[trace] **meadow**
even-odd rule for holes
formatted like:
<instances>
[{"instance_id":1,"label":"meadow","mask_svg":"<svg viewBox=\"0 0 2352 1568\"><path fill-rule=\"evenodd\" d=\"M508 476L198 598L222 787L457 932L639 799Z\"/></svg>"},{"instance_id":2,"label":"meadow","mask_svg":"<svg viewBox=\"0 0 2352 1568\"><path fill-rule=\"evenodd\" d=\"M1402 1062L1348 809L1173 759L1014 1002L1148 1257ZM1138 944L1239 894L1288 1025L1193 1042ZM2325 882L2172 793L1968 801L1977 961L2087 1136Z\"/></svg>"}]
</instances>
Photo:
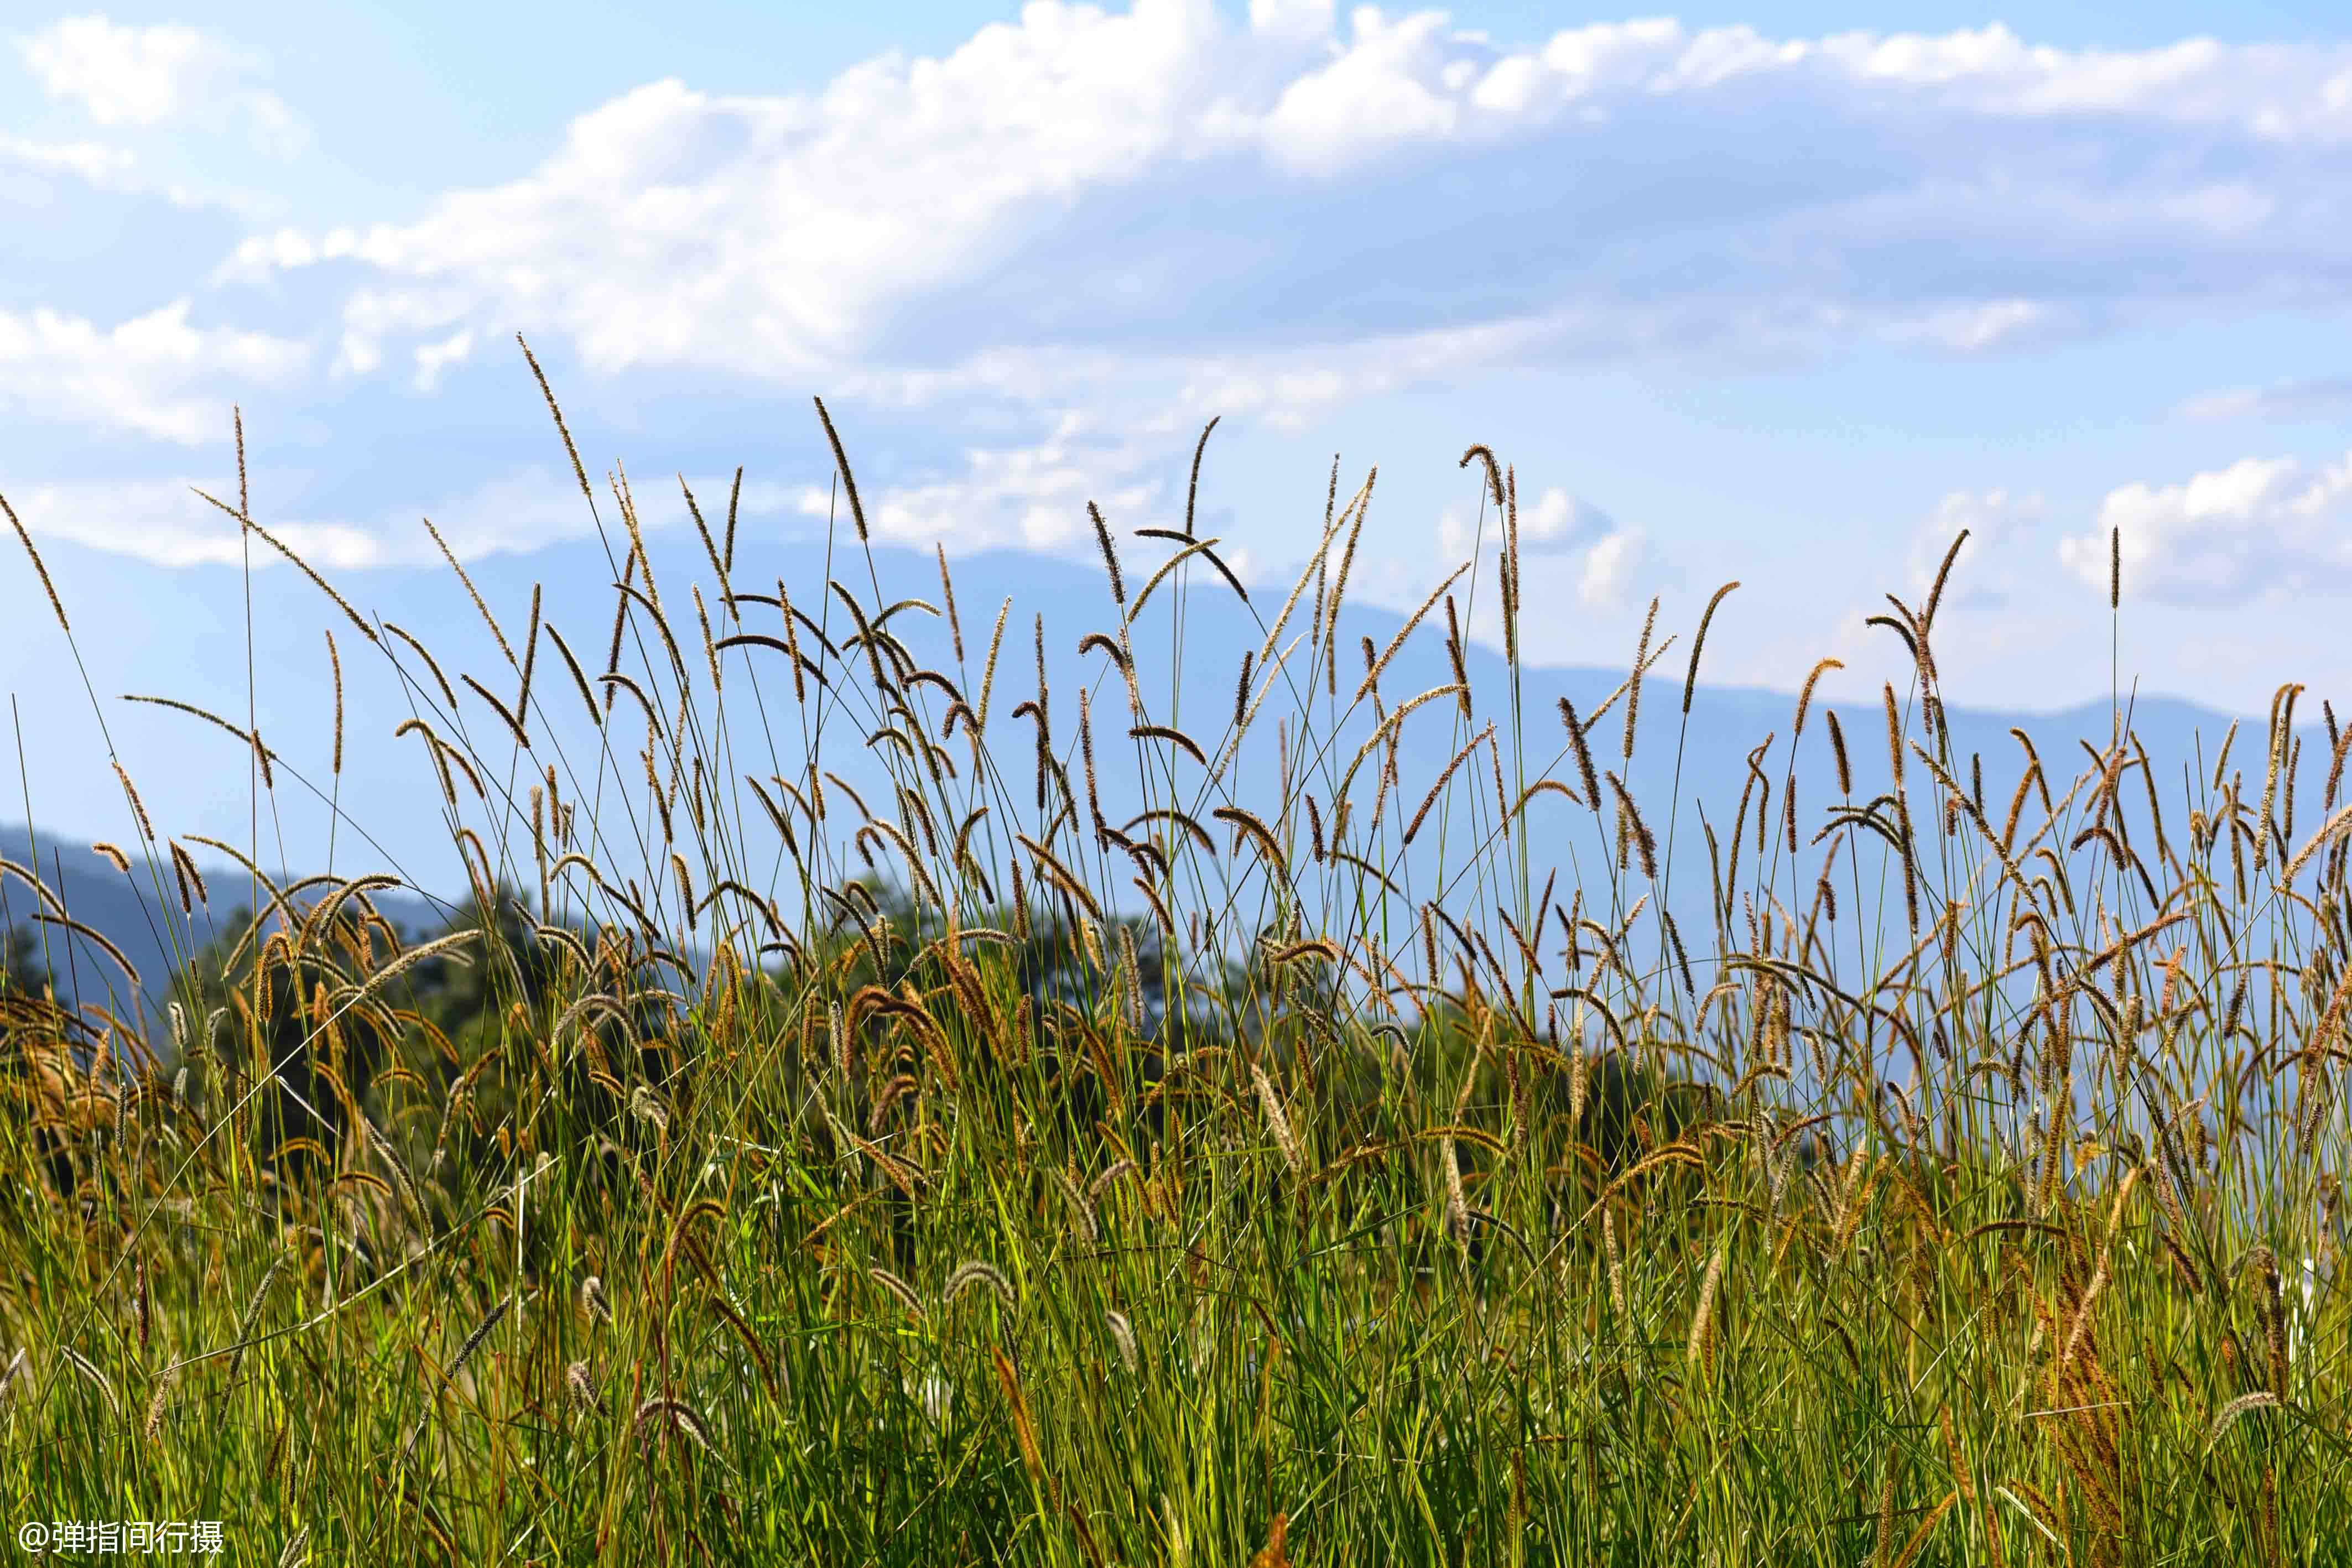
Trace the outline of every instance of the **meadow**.
<instances>
[{"instance_id":1,"label":"meadow","mask_svg":"<svg viewBox=\"0 0 2352 1568\"><path fill-rule=\"evenodd\" d=\"M1334 467L1319 544L1297 577L1251 591L1186 528L1114 531L1075 687L1045 676L1046 628L1011 602L958 606L949 561L917 593L885 592L853 470L825 409L844 514L827 580L784 583L739 551L733 507L685 496L708 570L657 581L625 474L593 485L543 377L546 405L614 566L609 640L565 642L534 596L501 620L449 558L452 615L479 618L500 657L445 670L427 639L373 619L311 572L340 661L389 660L412 703L396 714L334 711L333 767L313 779L235 714L173 714L236 760L261 811L278 790L338 798L345 723L397 728L472 885L436 931L398 931L375 907L388 873L273 883L254 849L202 841L241 864L209 881L118 764L128 821L108 853L147 895L185 962L173 976L115 974L123 1000L72 1004L45 984L39 955L52 938L99 952L36 868L0 858L33 915L0 985L9 1181L0 1193L0 1493L18 1520L219 1520L237 1562L1040 1563L2249 1564L2348 1561L2346 1313L2338 1268L2351 809L2335 742L2317 811L2294 829L2294 684L2273 703L2265 756L2233 734L2184 794L2162 784L2119 699L2111 744L2081 758L1953 749L1934 653L1945 575L1916 608L1888 596L1913 679L1844 714L1803 691L1736 802L1635 800L1637 713L1679 703L1685 726L1710 624L1737 583L1708 601L1685 642L1654 623L1615 694L1588 712L1522 705L1516 472L1481 446L1462 455L1484 497L1479 550L1381 647L1338 631L1377 471L1350 497ZM1246 606L1230 686L1189 689L1167 674L1194 607L1220 595ZM1507 677L1474 691L1463 646L1474 593L1500 602ZM1708 863L1667 867L1659 829L1700 805ZM1443 643L1454 678L1420 691L1395 683L1400 651ZM1683 929L1666 901L1670 873L1706 886L1711 929ZM104 609L49 598L62 647L79 656ZM1833 765L1799 804L1796 744L1826 737ZM1399 766L1408 730L1445 737L1441 768ZM1865 799L1853 776L1863 748L1885 755L1892 788ZM260 548L308 567L249 513L217 498Z\"/></svg>"}]
</instances>

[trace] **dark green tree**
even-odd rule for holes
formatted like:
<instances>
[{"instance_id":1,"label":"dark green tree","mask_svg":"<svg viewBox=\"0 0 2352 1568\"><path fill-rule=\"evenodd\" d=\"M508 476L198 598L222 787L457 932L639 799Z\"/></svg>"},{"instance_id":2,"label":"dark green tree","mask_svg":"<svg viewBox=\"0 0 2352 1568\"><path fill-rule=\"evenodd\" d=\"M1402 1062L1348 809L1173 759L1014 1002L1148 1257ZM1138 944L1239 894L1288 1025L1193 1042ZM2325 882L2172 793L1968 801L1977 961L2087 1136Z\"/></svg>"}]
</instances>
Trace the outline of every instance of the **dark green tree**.
<instances>
[{"instance_id":1,"label":"dark green tree","mask_svg":"<svg viewBox=\"0 0 2352 1568\"><path fill-rule=\"evenodd\" d=\"M0 990L14 989L36 997L42 995L50 982L50 975L42 956L40 940L29 925L21 925L0 931Z\"/></svg>"}]
</instances>

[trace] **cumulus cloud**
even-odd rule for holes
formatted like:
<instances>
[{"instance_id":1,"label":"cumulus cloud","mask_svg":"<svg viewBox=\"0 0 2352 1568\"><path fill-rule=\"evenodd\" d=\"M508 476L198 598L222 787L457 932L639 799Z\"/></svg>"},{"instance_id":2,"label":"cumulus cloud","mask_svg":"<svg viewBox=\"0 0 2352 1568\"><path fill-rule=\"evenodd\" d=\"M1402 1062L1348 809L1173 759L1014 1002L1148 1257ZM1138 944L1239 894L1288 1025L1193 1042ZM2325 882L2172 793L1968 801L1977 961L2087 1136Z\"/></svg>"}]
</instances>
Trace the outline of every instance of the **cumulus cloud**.
<instances>
[{"instance_id":1,"label":"cumulus cloud","mask_svg":"<svg viewBox=\"0 0 2352 1568\"><path fill-rule=\"evenodd\" d=\"M1582 550L1620 530L1612 517L1588 500L1555 486L1531 503L1521 507L1518 524L1522 555L1553 555ZM1481 510L1476 506L1458 503L1448 507L1441 514L1438 534L1439 552L1449 560L1457 560L1475 549ZM1489 501L1484 509L1485 538L1490 549L1501 539L1503 524ZM1482 485L1485 480L1483 470L1477 470Z\"/></svg>"},{"instance_id":2,"label":"cumulus cloud","mask_svg":"<svg viewBox=\"0 0 2352 1568\"><path fill-rule=\"evenodd\" d=\"M1628 602L1631 585L1645 578L1649 554L1644 536L1638 530L1616 530L1586 550L1574 585L1578 601L1591 609L1621 609Z\"/></svg>"},{"instance_id":3,"label":"cumulus cloud","mask_svg":"<svg viewBox=\"0 0 2352 1568\"><path fill-rule=\"evenodd\" d=\"M2075 577L2104 591L2109 582L2111 530L2119 530L2122 581L2125 597L2183 606L2221 607L2278 600L2340 583L2352 553L2352 452L2339 461L2312 465L2293 457L2244 458L2222 469L2200 472L2182 483L2157 486L2141 481L2116 487L2104 498L2091 533L2060 541L2061 562Z\"/></svg>"},{"instance_id":4,"label":"cumulus cloud","mask_svg":"<svg viewBox=\"0 0 2352 1568\"><path fill-rule=\"evenodd\" d=\"M75 105L97 125L148 129L190 125L218 131L240 122L254 148L274 157L297 156L308 139L304 128L282 101L268 92L246 85L256 62L185 26L121 26L100 15L64 18L38 33L15 40L20 58L50 100Z\"/></svg>"},{"instance_id":5,"label":"cumulus cloud","mask_svg":"<svg viewBox=\"0 0 2352 1568\"><path fill-rule=\"evenodd\" d=\"M294 382L310 354L304 344L268 334L191 324L191 300L185 298L105 329L84 319L37 308L25 316L0 309L0 406L14 405L21 414L50 415L60 412L100 427L126 430L186 446L220 438L228 424L228 397L223 394L223 382L284 387Z\"/></svg>"},{"instance_id":6,"label":"cumulus cloud","mask_svg":"<svg viewBox=\"0 0 2352 1568\"><path fill-rule=\"evenodd\" d=\"M1675 350L1767 357L1869 339L1967 355L2086 330L2189 296L2289 290L2347 245L2332 223L2335 153L2352 141L2352 50L2188 45L2129 55L2032 48L2007 29L1799 40L1656 20L1582 27L1507 52L1427 11L1395 21L1357 6L1343 39L1327 5L1260 5L1234 30L1208 0L1139 0L1129 15L1038 3L941 59L885 58L852 68L817 95L726 97L665 79L582 115L553 159L517 182L450 195L417 222L255 235L233 258L247 273L350 260L376 279L373 309L412 289L461 298L467 315L559 329L598 371L669 364L782 380L876 360L936 367L987 351L1093 340L1160 354L1181 337L1209 349L1285 340L1261 377L1306 376L1329 345L1459 323L1454 369Z\"/></svg>"},{"instance_id":7,"label":"cumulus cloud","mask_svg":"<svg viewBox=\"0 0 2352 1568\"><path fill-rule=\"evenodd\" d=\"M1644 580L1654 563L1643 532L1625 526L1590 501L1554 486L1521 507L1518 519L1524 599L1553 592L1569 594L1589 610L1623 609L1633 585ZM1441 575L1482 548L1488 559L1503 546L1503 524L1487 498L1483 510L1478 503L1453 503L1440 511L1433 575ZM1499 620L1478 629L1499 640ZM1473 464L1480 486L1486 484L1484 472Z\"/></svg>"},{"instance_id":8,"label":"cumulus cloud","mask_svg":"<svg viewBox=\"0 0 2352 1568\"><path fill-rule=\"evenodd\" d=\"M2336 303L2327 283L2352 257L2337 211L2352 136L2352 47L2183 46L2123 53L2034 47L2006 28L1801 39L1660 20L1594 25L1504 46L1427 11L1400 17L1321 0L1254 0L1238 21L1207 0L1138 0L1124 13L1038 0L941 57L880 57L802 95L719 94L666 78L580 114L549 158L514 181L446 193L410 221L271 228L246 238L213 274L219 284L311 275L328 376L446 390L446 371L518 329L599 378L653 371L810 391L869 433L991 431L954 458L866 487L869 517L885 538L1081 549L1087 498L1128 522L1165 521L1204 412L1283 433L1364 398L1616 360L1779 365L1861 344L1944 357L2002 354L2178 313ZM194 111L180 85L219 51L185 29L136 31L83 18L26 44L48 90L126 125ZM1558 517L1526 510L1527 542L1573 564L1577 595L1609 602L1641 570L1642 538L1563 494Z\"/></svg>"}]
</instances>

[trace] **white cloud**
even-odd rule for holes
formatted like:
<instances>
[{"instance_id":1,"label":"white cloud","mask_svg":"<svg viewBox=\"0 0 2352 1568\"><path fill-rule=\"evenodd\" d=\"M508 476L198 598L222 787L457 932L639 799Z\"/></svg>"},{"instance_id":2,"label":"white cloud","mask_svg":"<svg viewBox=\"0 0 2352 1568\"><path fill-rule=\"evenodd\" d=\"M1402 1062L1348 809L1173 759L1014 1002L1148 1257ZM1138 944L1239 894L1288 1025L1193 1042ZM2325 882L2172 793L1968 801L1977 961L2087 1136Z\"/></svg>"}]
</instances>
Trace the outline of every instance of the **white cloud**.
<instances>
[{"instance_id":1,"label":"white cloud","mask_svg":"<svg viewBox=\"0 0 2352 1568\"><path fill-rule=\"evenodd\" d=\"M1524 512L1517 522L1522 551L1552 550L1572 548L1598 536L1615 531L1616 524L1608 514L1581 497L1574 497L1557 487L1549 488L1533 507Z\"/></svg>"},{"instance_id":2,"label":"white cloud","mask_svg":"<svg viewBox=\"0 0 2352 1568\"><path fill-rule=\"evenodd\" d=\"M1851 343L1952 356L2006 352L2165 312L2292 301L2352 249L2326 214L2342 201L2334 152L2352 146L2352 47L2283 51L2200 44L2123 55L2031 47L2006 29L1801 40L1657 20L1583 26L1508 51L1424 11L1401 19L1303 0L1261 0L1235 27L1207 0L1139 0L1129 14L1039 2L940 58L872 60L809 96L719 96L662 79L575 119L559 152L520 180L446 195L416 221L256 234L221 265L223 280L334 266L346 277L337 376L412 362L422 388L436 345L514 332L569 347L593 374L659 369L824 390L835 408L1017 405L1033 435L871 500L877 527L964 543L1083 544L1083 493L1134 509L1165 498L1155 478L1197 427L1168 412L1208 408L1286 434L1331 408L1390 392L1469 383L1511 369L1668 357L1782 364ZM1593 559L1593 593L1606 596L1634 545Z\"/></svg>"},{"instance_id":3,"label":"white cloud","mask_svg":"<svg viewBox=\"0 0 2352 1568\"><path fill-rule=\"evenodd\" d=\"M1622 527L1609 513L1554 485L1529 506L1519 507L1519 569L1531 585L1553 580L1589 609L1622 609L1628 587L1647 566L1642 533ZM1481 549L1489 559L1503 547L1503 524L1488 495L1479 503L1451 503L1437 517L1437 559L1444 572ZM1486 484L1486 474L1475 462L1469 468L1481 486ZM1493 631L1500 638L1500 622Z\"/></svg>"},{"instance_id":4,"label":"white cloud","mask_svg":"<svg viewBox=\"0 0 2352 1568\"><path fill-rule=\"evenodd\" d=\"M1286 351L1264 357L1259 374L1313 385L1326 349L1462 321L1459 359L1493 369L1552 350L1575 359L1664 351L1773 357L1864 339L1971 355L2084 330L2165 304L2189 269L2132 259L2199 260L2198 297L2276 291L2284 267L2315 279L2346 244L2326 217L2341 183L2326 153L2352 143L2352 50L2187 46L2128 55L2032 48L2006 30L1795 41L1658 21L1584 26L1508 54L1424 11L1393 22L1359 6L1342 40L1327 5L1261 4L1236 31L1204 0L1139 0L1130 15L1036 3L940 59L885 58L852 68L814 97L713 96L668 79L637 89L574 120L562 152L520 181L449 195L416 223L254 236L232 259L246 273L352 259L380 275L374 309L413 287L462 299L470 321L558 329L598 371L661 364L789 381L878 361L936 370L989 351L1133 339L1150 359L1179 320L1203 355L1239 353L1280 321ZM1377 240L1381 267L1334 265Z\"/></svg>"},{"instance_id":5,"label":"white cloud","mask_svg":"<svg viewBox=\"0 0 2352 1568\"><path fill-rule=\"evenodd\" d=\"M651 369L824 392L855 456L894 427L874 410L923 410L934 431L978 410L992 440L865 493L881 537L1083 549L1088 498L1121 525L1167 520L1205 412L1289 434L1325 412L1383 393L1471 384L1508 371L1653 359L1780 364L1861 344L1932 355L1996 355L2171 314L2338 303L2328 280L2352 263L2341 210L2352 134L2352 46L2077 51L2032 47L2006 29L1800 39L1655 20L1588 26L1506 48L1426 11L1400 18L1318 0L1255 0L1237 24L1208 0L1137 0L1126 14L1038 0L938 59L883 56L801 96L720 95L669 78L638 87L574 119L556 152L518 180L446 194L412 221L268 229L221 261L217 283L315 269L337 319L313 325L331 378L402 377L429 393L448 366L520 329L603 377ZM194 36L77 21L40 35L50 90L131 123L191 110L178 86L217 50ZM1583 502L1553 491L1522 515L1527 544L1573 563L1575 592L1598 604L1624 591L1643 545ZM136 68L109 86L88 63L111 52Z\"/></svg>"},{"instance_id":6,"label":"white cloud","mask_svg":"<svg viewBox=\"0 0 2352 1568\"><path fill-rule=\"evenodd\" d=\"M136 159L129 151L90 141L61 142L41 141L11 133L0 132L0 158L30 167L70 172L100 188L118 188L127 183Z\"/></svg>"},{"instance_id":7,"label":"white cloud","mask_svg":"<svg viewBox=\"0 0 2352 1568\"><path fill-rule=\"evenodd\" d=\"M2110 529L2120 529L2122 590L2125 599L2210 608L2284 599L2339 584L2352 559L2352 452L2337 462L2312 465L2292 457L2242 459L2225 468L2197 473L2185 482L2159 486L2138 481L2114 489L2102 500L2092 532L2060 541L2061 562L2075 578L2105 592L2110 570Z\"/></svg>"},{"instance_id":8,"label":"white cloud","mask_svg":"<svg viewBox=\"0 0 2352 1568\"><path fill-rule=\"evenodd\" d=\"M173 567L244 564L248 555L236 520L194 493L197 489L233 503L237 479L233 468L224 473L138 479L76 479L44 484L9 499L28 528L40 535ZM568 475L533 468L509 473L424 511L464 561L507 551L521 551L593 532L593 523ZM322 573L438 564L442 558L415 514L364 519L279 517L257 500L255 519ZM256 544L248 558L255 570L270 570L284 563L267 545ZM670 520L647 517L649 528Z\"/></svg>"},{"instance_id":9,"label":"white cloud","mask_svg":"<svg viewBox=\"0 0 2352 1568\"><path fill-rule=\"evenodd\" d=\"M215 68L216 50L191 27L163 26L142 29L118 26L100 16L65 18L37 36L18 40L19 53L48 98L79 102L98 124L150 126L163 122L184 110L194 80Z\"/></svg>"},{"instance_id":10,"label":"white cloud","mask_svg":"<svg viewBox=\"0 0 2352 1568\"><path fill-rule=\"evenodd\" d=\"M101 427L124 429L185 446L222 438L228 428L231 383L286 387L299 374L310 354L303 343L263 333L190 325L191 300L184 298L108 329L41 308L23 316L0 309L0 405L15 404L20 413L66 414Z\"/></svg>"},{"instance_id":11,"label":"white cloud","mask_svg":"<svg viewBox=\"0 0 2352 1568\"><path fill-rule=\"evenodd\" d=\"M1591 502L1554 486L1519 511L1522 598L1540 601L1549 590L1571 595L1587 609L1611 611L1623 608L1632 586L1645 580L1654 564L1643 532L1622 525ZM1487 495L1478 502L1450 504L1440 512L1431 580L1479 550L1481 570L1491 569L1494 553L1502 548L1505 528ZM1477 618L1479 633L1499 643L1500 621L1490 615ZM1483 489L1486 482L1484 469L1474 461L1469 471Z\"/></svg>"},{"instance_id":12,"label":"white cloud","mask_svg":"<svg viewBox=\"0 0 2352 1568\"><path fill-rule=\"evenodd\" d=\"M382 351L373 340L361 333L347 330L341 335L330 374L336 379L370 374L382 361Z\"/></svg>"},{"instance_id":13,"label":"white cloud","mask_svg":"<svg viewBox=\"0 0 2352 1568\"><path fill-rule=\"evenodd\" d=\"M0 162L76 177L95 189L133 195L161 195L173 206L187 210L218 208L254 223L282 219L287 204L283 198L245 189L170 181L159 185L139 173L140 158L129 149L89 141L48 141L0 131Z\"/></svg>"},{"instance_id":14,"label":"white cloud","mask_svg":"<svg viewBox=\"0 0 2352 1568\"><path fill-rule=\"evenodd\" d=\"M75 104L97 125L147 129L190 125L217 131L240 120L253 146L273 157L290 158L300 152L308 135L289 109L272 94L243 85L253 61L185 26L120 26L99 15L62 19L37 34L16 39L19 56L50 100Z\"/></svg>"},{"instance_id":15,"label":"white cloud","mask_svg":"<svg viewBox=\"0 0 2352 1568\"><path fill-rule=\"evenodd\" d=\"M2040 493L2018 494L1998 487L1979 492L1948 492L1914 531L1906 565L1911 610L1923 612L1945 559L1964 529L1969 536L1954 560L1938 605L1938 623L1944 625L1948 609L2004 605L2035 594L2048 580L2053 545L2046 532L2051 507Z\"/></svg>"},{"instance_id":16,"label":"white cloud","mask_svg":"<svg viewBox=\"0 0 2352 1568\"><path fill-rule=\"evenodd\" d=\"M1642 576L1648 556L1644 536L1638 530L1618 530L1601 540L1585 553L1576 581L1577 599L1586 606L1597 609L1618 609L1627 603L1629 588Z\"/></svg>"},{"instance_id":17,"label":"white cloud","mask_svg":"<svg viewBox=\"0 0 2352 1568\"><path fill-rule=\"evenodd\" d=\"M238 563L244 559L237 523L193 492L198 487L229 503L236 501L236 475L173 478L66 481L42 485L11 500L28 528L44 536L175 567ZM382 563L382 547L373 535L346 526L258 519L320 570L334 570ZM265 570L280 559L264 545L253 553L253 565Z\"/></svg>"},{"instance_id":18,"label":"white cloud","mask_svg":"<svg viewBox=\"0 0 2352 1568\"><path fill-rule=\"evenodd\" d=\"M412 384L417 392L429 393L436 390L443 371L452 365L464 363L470 358L475 345L475 334L468 329L462 329L439 342L418 346L415 350L415 371Z\"/></svg>"},{"instance_id":19,"label":"white cloud","mask_svg":"<svg viewBox=\"0 0 2352 1568\"><path fill-rule=\"evenodd\" d=\"M1521 507L1518 522L1522 556L1565 554L1582 551L1620 530L1613 517L1589 501L1556 486L1547 489L1538 500ZM1486 549L1500 548L1505 526L1488 497L1483 502L1451 504L1441 512L1437 536L1439 554L1449 565L1467 556L1479 543L1481 528ZM1483 487L1486 480L1483 467L1474 462L1471 470Z\"/></svg>"},{"instance_id":20,"label":"white cloud","mask_svg":"<svg viewBox=\"0 0 2352 1568\"><path fill-rule=\"evenodd\" d=\"M2073 324L2071 312L2040 301L2008 299L1933 309L1919 319L1892 324L1890 335L1899 340L1927 344L1962 353L1975 353L2063 335Z\"/></svg>"},{"instance_id":21,"label":"white cloud","mask_svg":"<svg viewBox=\"0 0 2352 1568\"><path fill-rule=\"evenodd\" d=\"M739 517L760 517L783 514L806 515L809 496L816 497L816 516L823 516L824 486L792 486L745 476L736 506ZM688 477L687 481L716 537L722 530L730 493L735 484L735 474L731 471Z\"/></svg>"},{"instance_id":22,"label":"white cloud","mask_svg":"<svg viewBox=\"0 0 2352 1568\"><path fill-rule=\"evenodd\" d=\"M2352 403L2352 375L2312 379L2263 389L2239 389L2206 394L2187 401L2177 412L2180 418L2202 422L2214 422L2242 418L2292 419L2325 413Z\"/></svg>"},{"instance_id":23,"label":"white cloud","mask_svg":"<svg viewBox=\"0 0 2352 1568\"><path fill-rule=\"evenodd\" d=\"M1150 517L1166 523L1153 508L1166 490L1161 481L1139 476L1147 455L1131 442L1110 436L1101 418L1070 411L1045 440L1026 446L966 449L963 473L876 491L861 486L860 497L870 532L876 538L914 546L939 541L953 551L1011 543L1039 550L1064 549L1093 538L1086 504L1092 499L1121 534ZM822 485L803 488L795 507L803 517L823 518L830 508L845 527L851 516L845 493L831 500Z\"/></svg>"}]
</instances>

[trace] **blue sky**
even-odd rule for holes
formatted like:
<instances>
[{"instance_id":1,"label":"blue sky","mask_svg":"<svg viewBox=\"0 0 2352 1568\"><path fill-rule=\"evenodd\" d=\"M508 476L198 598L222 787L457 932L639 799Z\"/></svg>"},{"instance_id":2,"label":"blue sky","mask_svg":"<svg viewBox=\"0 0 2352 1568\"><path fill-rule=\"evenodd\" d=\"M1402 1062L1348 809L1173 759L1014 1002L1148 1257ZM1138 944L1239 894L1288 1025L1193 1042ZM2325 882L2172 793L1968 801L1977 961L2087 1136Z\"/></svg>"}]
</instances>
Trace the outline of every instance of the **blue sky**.
<instances>
[{"instance_id":1,"label":"blue sky","mask_svg":"<svg viewBox=\"0 0 2352 1568\"><path fill-rule=\"evenodd\" d=\"M241 616L236 526L188 492L234 493L230 406L245 411L257 515L366 605L443 568L418 520L583 602L606 575L564 549L592 527L514 339L526 334L553 379L593 476L625 463L656 527L681 524L675 474L709 497L743 464L746 538L803 538L820 528L830 460L809 400L821 393L841 424L880 537L911 548L1089 554L1088 499L1123 528L1180 522L1193 441L1217 414L1201 490L1251 573L1279 577L1311 548L1334 451L1351 484L1381 465L1359 580L1365 601L1409 608L1456 561L1477 497L1455 459L1481 441L1520 471L1534 660L1622 664L1652 595L1685 629L1722 580L1746 584L1709 635L1711 681L1791 689L1827 654L1832 698L1900 677L1864 617L1920 591L1959 528L1974 529L1937 626L1952 702L2046 711L2108 689L2107 529L2124 530L2126 682L2257 716L2284 680L2340 692L2352 465L2345 293L2352 270L2352 31L2319 5L1915 6L1894 33L1878 5L1716 5L1662 20L1504 3L1415 13L1286 0L1145 0L1131 6L249 5L11 15L0 48L0 485L64 583L136 634L141 690L172 690L177 628ZM0 570L0 684L57 725L60 651L21 560Z\"/></svg>"}]
</instances>

